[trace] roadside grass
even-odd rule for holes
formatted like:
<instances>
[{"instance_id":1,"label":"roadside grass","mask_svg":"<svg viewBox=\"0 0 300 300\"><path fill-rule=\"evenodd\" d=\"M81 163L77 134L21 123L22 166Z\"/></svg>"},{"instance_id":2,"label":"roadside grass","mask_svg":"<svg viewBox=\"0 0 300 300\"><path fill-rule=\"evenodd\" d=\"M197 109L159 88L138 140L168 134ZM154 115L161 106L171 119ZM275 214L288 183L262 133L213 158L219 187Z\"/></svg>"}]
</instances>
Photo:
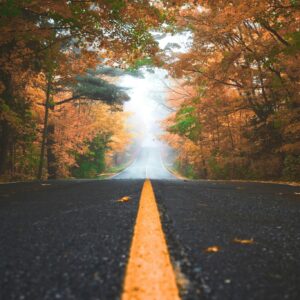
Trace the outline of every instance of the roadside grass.
<instances>
[{"instance_id":1,"label":"roadside grass","mask_svg":"<svg viewBox=\"0 0 300 300\"><path fill-rule=\"evenodd\" d=\"M185 180L192 180L196 181L199 180L218 182L244 182L261 183L276 184L294 186L300 186L300 182L298 181L275 180L266 180L246 179L221 179L203 178L197 177L195 173L191 172L182 172L182 171L176 163L174 163L170 165L166 165L166 167L169 171L171 173L177 177L177 178Z\"/></svg>"},{"instance_id":2,"label":"roadside grass","mask_svg":"<svg viewBox=\"0 0 300 300\"><path fill-rule=\"evenodd\" d=\"M97 179L101 179L99 180L110 178L110 177L115 175L121 172L127 168L130 165L131 161L124 163L119 165L110 167L105 170L106 171L97 176Z\"/></svg>"}]
</instances>

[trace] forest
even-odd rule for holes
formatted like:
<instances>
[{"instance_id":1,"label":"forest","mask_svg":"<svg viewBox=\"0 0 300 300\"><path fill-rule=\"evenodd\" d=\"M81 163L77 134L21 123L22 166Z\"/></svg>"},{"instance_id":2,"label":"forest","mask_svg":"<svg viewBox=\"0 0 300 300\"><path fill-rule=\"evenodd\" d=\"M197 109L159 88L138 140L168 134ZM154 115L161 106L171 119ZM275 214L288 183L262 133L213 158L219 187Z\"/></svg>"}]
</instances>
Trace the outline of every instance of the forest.
<instances>
[{"instance_id":1,"label":"forest","mask_svg":"<svg viewBox=\"0 0 300 300\"><path fill-rule=\"evenodd\" d=\"M199 1L195 7L191 6L181 10L178 19L179 26L187 26L193 33L193 44L189 52L180 56L178 60L170 66L174 77L180 78L175 89L169 94L169 102L176 107L176 111L165 123L165 127L168 131L165 138L178 152L177 168L188 177L197 178L230 179L267 179L300 180L300 116L299 112L300 44L300 18L299 1L262 1Z\"/></svg>"},{"instance_id":2,"label":"forest","mask_svg":"<svg viewBox=\"0 0 300 300\"><path fill-rule=\"evenodd\" d=\"M123 102L129 99L126 92L114 84L121 73L128 72L135 73L133 69L137 61L152 57L158 49L149 31L171 17L163 13L168 7L159 8L145 1L102 0L98 1L36 1L8 0L0 3L1 26L0 45L0 146L0 175L2 180L21 179L78 177L92 178L97 176L116 161L122 161L122 156L130 140L130 135L126 128L126 115L122 109Z\"/></svg>"},{"instance_id":3,"label":"forest","mask_svg":"<svg viewBox=\"0 0 300 300\"><path fill-rule=\"evenodd\" d=\"M214 1L106 0L88 1L66 0L7 0L0 3L0 181L37 179L74 178L94 178L129 161L132 136L127 127L128 114L123 110L124 103L129 100L126 89L117 85L118 78L123 75L140 76L139 68L146 64L166 69L174 82L167 96L167 105L172 108L172 112L162 125L165 131L161 138L174 149L176 170L188 178L217 179L243 179L300 181L300 4L298 0L254 0ZM153 35L154 31L164 33L189 32L192 37L191 47L186 52L170 56L160 49Z\"/></svg>"}]
</instances>

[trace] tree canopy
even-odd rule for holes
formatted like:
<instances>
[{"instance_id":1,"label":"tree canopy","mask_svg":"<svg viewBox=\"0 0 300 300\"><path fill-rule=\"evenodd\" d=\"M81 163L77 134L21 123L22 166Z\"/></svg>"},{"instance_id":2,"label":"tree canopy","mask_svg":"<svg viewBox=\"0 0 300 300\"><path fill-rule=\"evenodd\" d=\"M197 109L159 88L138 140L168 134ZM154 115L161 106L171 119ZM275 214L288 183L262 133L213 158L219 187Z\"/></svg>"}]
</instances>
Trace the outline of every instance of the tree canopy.
<instances>
[{"instance_id":1,"label":"tree canopy","mask_svg":"<svg viewBox=\"0 0 300 300\"><path fill-rule=\"evenodd\" d=\"M85 1L53 0L49 1L17 0L7 0L0 3L0 110L0 174L16 173L15 167L17 158L20 152L32 152L33 145L40 139L42 146L40 162L44 160L45 144L48 140L47 150L54 142L50 137L54 128L48 128L53 108L63 104L69 99L99 100L110 103L115 102L120 103L128 98L125 92L98 76L94 76L86 70L94 69L105 61L105 65L118 66L123 68L132 64L137 60L154 56L158 50L157 44L150 33L150 29L157 27L164 22L171 20L174 13L175 4L162 1L155 2L142 0L136 1L112 0ZM36 105L44 102L45 113L42 118L42 112ZM41 125L35 119L38 113Z\"/></svg>"},{"instance_id":2,"label":"tree canopy","mask_svg":"<svg viewBox=\"0 0 300 300\"><path fill-rule=\"evenodd\" d=\"M140 68L156 65L168 69L171 76L177 79L177 84L170 93L170 105L175 112L165 122L167 134L165 138L177 151L177 162L181 170L188 169L191 176L209 178L262 178L298 180L300 172L300 112L299 103L300 83L300 25L299 2L291 0L217 1L197 0L154 1L142 0L100 0L92 1L58 0L45 1L29 0L8 0L0 2L0 173L2 177L34 177L34 173L41 177L67 175L77 168L78 161L89 161L85 155L97 146L104 160L113 161L109 145L114 141L115 149L121 149L122 140L128 142L125 126L111 126L111 132L98 120L97 113L102 113L106 124L117 116L124 121L127 115L122 111L122 103L128 99L127 92L116 85L117 78L124 75L141 76ZM189 33L194 41L186 53L174 53L169 49L179 47L175 42L167 44L164 51L159 49L157 40L176 32ZM177 95L176 105L171 104L175 91ZM73 139L78 145L67 141ZM89 121L78 120L79 116Z\"/></svg>"},{"instance_id":3,"label":"tree canopy","mask_svg":"<svg viewBox=\"0 0 300 300\"><path fill-rule=\"evenodd\" d=\"M180 55L175 63L169 66L173 76L182 78L182 86L177 86L177 89L188 87L193 90L192 95L183 99L177 114L169 119L172 125L168 127L171 134L168 139L180 152L179 159L183 164L192 166L196 176L208 176L218 178L272 178L299 179L300 123L299 93L300 89L300 18L298 1L267 0L263 1L195 1L186 5L180 12L177 24L190 29L193 35L193 45L188 53ZM179 146L178 139L184 140L185 147Z\"/></svg>"}]
</instances>

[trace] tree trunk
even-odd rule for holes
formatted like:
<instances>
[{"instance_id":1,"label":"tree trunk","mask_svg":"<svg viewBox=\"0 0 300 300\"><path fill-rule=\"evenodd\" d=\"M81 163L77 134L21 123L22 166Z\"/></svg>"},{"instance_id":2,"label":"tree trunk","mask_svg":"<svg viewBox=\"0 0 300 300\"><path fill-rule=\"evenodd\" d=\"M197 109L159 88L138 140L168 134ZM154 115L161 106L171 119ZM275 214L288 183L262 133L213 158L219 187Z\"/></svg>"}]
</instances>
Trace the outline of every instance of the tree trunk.
<instances>
[{"instance_id":1,"label":"tree trunk","mask_svg":"<svg viewBox=\"0 0 300 300\"><path fill-rule=\"evenodd\" d=\"M10 126L7 120L3 119L0 123L0 175L3 175L7 170L8 160L10 145L10 140L12 135L12 131ZM5 90L1 93L0 97L3 99L5 104L9 106L10 110L13 103L13 93L12 80L10 74L5 72L0 67L0 77L5 87Z\"/></svg>"},{"instance_id":2,"label":"tree trunk","mask_svg":"<svg viewBox=\"0 0 300 300\"><path fill-rule=\"evenodd\" d=\"M40 157L39 162L39 166L37 178L40 179L38 180L42 179L43 173L44 161L46 144L47 140L48 130L48 124L49 114L50 100L51 76L49 75L47 79L46 102L45 100L45 111L43 129L42 139Z\"/></svg>"},{"instance_id":3,"label":"tree trunk","mask_svg":"<svg viewBox=\"0 0 300 300\"><path fill-rule=\"evenodd\" d=\"M227 126L228 132L230 139L232 150L236 149L235 148L235 145L232 132L230 126L230 121L228 115L226 115L227 122Z\"/></svg>"},{"instance_id":4,"label":"tree trunk","mask_svg":"<svg viewBox=\"0 0 300 300\"><path fill-rule=\"evenodd\" d=\"M206 179L208 174L206 163L204 156L203 146L202 144L203 140L201 138L198 142L198 146L200 146L201 157L202 163L202 169L200 175L203 179Z\"/></svg>"},{"instance_id":5,"label":"tree trunk","mask_svg":"<svg viewBox=\"0 0 300 300\"><path fill-rule=\"evenodd\" d=\"M11 179L12 178L15 176L15 171L14 173L15 165L15 157L14 153L15 143L11 143L10 146L9 153L10 151L9 170Z\"/></svg>"},{"instance_id":6,"label":"tree trunk","mask_svg":"<svg viewBox=\"0 0 300 300\"><path fill-rule=\"evenodd\" d=\"M55 131L55 125L53 124L49 124L47 132L48 130L47 144L46 142L47 148L47 154L48 174L48 178L51 179L56 179L57 177L57 172L56 159L53 147L55 143L54 135Z\"/></svg>"},{"instance_id":7,"label":"tree trunk","mask_svg":"<svg viewBox=\"0 0 300 300\"><path fill-rule=\"evenodd\" d=\"M0 139L0 175L3 175L5 172L7 168L8 155L9 147L9 127L6 121L3 121L0 128L1 132Z\"/></svg>"}]
</instances>

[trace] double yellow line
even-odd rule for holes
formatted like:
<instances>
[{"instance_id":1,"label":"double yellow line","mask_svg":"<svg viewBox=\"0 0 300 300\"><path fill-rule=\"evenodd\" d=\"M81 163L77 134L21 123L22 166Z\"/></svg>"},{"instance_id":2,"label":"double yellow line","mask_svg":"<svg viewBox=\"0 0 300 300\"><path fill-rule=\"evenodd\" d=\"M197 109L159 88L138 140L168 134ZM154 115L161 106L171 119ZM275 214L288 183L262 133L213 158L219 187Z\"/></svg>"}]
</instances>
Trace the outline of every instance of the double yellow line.
<instances>
[{"instance_id":1,"label":"double yellow line","mask_svg":"<svg viewBox=\"0 0 300 300\"><path fill-rule=\"evenodd\" d=\"M171 263L169 254L161 223L159 214L151 182L147 179L144 183L140 200L138 213L134 230L134 234L131 246L129 261L127 266L122 296L121 300L180 300L179 293L176 281L176 277Z\"/></svg>"}]
</instances>

